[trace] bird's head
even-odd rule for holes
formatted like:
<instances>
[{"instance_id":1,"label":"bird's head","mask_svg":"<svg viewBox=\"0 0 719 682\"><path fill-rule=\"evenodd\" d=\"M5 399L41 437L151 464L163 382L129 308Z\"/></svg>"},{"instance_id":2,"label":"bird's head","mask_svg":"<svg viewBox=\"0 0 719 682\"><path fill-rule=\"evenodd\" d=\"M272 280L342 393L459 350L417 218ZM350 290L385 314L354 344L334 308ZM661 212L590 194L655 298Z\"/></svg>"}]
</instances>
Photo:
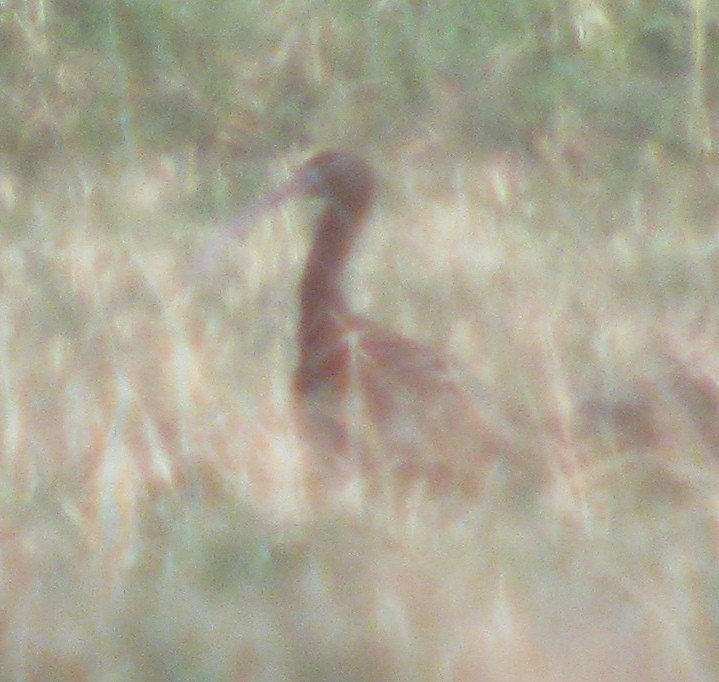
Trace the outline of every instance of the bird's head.
<instances>
[{"instance_id":1,"label":"bird's head","mask_svg":"<svg viewBox=\"0 0 719 682\"><path fill-rule=\"evenodd\" d=\"M302 166L288 183L287 191L322 198L352 214L363 213L370 205L374 192L374 181L372 169L361 158L349 152L338 150L328 150L316 154Z\"/></svg>"}]
</instances>

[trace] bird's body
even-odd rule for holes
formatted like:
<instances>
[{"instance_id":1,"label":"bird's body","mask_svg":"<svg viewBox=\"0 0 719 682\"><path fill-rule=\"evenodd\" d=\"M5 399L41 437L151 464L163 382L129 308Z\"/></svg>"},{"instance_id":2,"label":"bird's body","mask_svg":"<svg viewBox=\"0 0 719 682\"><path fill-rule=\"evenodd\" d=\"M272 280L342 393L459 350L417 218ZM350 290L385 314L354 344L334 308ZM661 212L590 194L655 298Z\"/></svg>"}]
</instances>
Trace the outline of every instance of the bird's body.
<instances>
[{"instance_id":1,"label":"bird's body","mask_svg":"<svg viewBox=\"0 0 719 682\"><path fill-rule=\"evenodd\" d=\"M341 334L332 345L317 346L311 358L298 366L293 385L297 411L304 436L315 454L320 477L362 472L372 487L419 482L435 490L476 490L497 457L506 452L506 441L482 409L484 399L475 388L470 388L458 365L423 345L388 331L369 321L351 315L339 318Z\"/></svg>"},{"instance_id":2,"label":"bird's body","mask_svg":"<svg viewBox=\"0 0 719 682\"><path fill-rule=\"evenodd\" d=\"M285 186L259 203L269 207L296 195L321 198L325 203L305 267L300 290L299 355L292 388L302 435L319 480L335 480L339 474L361 474L371 487L418 482L438 490L475 490L498 457L509 448L503 432L488 414L486 399L456 363L433 348L404 337L377 324L352 314L343 292L342 279L357 236L369 210L374 194L374 175L364 161L345 151L326 151L310 159Z\"/></svg>"}]
</instances>

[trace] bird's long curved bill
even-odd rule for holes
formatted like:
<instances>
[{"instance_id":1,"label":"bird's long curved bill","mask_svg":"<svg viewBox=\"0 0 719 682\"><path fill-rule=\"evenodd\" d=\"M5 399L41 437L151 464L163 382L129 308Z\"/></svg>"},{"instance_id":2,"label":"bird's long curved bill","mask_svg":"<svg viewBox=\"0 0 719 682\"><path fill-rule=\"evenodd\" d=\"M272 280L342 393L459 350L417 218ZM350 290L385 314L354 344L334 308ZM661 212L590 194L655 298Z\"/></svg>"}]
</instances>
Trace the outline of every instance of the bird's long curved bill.
<instances>
[{"instance_id":1,"label":"bird's long curved bill","mask_svg":"<svg viewBox=\"0 0 719 682\"><path fill-rule=\"evenodd\" d=\"M212 236L209 244L202 251L197 261L195 270L197 274L211 272L214 265L234 240L243 239L253 226L257 224L267 212L276 209L303 189L297 178L292 178L278 189L267 194L244 208L231 222L229 226L220 230L217 234Z\"/></svg>"}]
</instances>

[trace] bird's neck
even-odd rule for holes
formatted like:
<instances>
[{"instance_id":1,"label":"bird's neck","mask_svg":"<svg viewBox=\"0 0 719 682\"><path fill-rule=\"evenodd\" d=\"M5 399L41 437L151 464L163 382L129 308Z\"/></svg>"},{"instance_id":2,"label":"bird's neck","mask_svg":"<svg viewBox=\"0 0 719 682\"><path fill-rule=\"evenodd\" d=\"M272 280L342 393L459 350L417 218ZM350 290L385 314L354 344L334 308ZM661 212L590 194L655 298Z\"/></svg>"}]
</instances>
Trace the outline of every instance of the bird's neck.
<instances>
[{"instance_id":1,"label":"bird's neck","mask_svg":"<svg viewBox=\"0 0 719 682\"><path fill-rule=\"evenodd\" d=\"M300 315L299 330L300 362L309 361L309 356L314 353L322 353L324 349L330 348L341 342L342 330L342 321L349 313L343 292L342 278L352 250L362 217L360 212L353 213L331 202L322 215L307 261L300 291Z\"/></svg>"}]
</instances>

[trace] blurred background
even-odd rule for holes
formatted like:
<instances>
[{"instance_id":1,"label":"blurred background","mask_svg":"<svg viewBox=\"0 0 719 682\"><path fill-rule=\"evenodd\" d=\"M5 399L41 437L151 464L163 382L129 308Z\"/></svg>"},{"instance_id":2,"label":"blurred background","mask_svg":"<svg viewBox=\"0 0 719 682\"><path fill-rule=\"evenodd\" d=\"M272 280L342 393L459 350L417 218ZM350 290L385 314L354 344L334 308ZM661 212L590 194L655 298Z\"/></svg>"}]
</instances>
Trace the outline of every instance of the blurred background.
<instances>
[{"instance_id":1,"label":"blurred background","mask_svg":"<svg viewBox=\"0 0 719 682\"><path fill-rule=\"evenodd\" d=\"M719 6L706 0L445 0L295 1L263 0L6 0L0 7L0 674L13 680L697 680L719 678L719 572L718 568L719 450ZM297 285L316 213L307 205L285 207L221 250L210 272L197 272L198 257L251 199L281 183L311 153L326 146L353 149L378 171L379 196L346 283L353 308L399 332L457 355L481 380L527 455L527 473L510 487L490 477L481 500L462 501L399 496L342 507L311 496L305 484L307 456L293 420L288 388L294 363Z\"/></svg>"}]
</instances>

